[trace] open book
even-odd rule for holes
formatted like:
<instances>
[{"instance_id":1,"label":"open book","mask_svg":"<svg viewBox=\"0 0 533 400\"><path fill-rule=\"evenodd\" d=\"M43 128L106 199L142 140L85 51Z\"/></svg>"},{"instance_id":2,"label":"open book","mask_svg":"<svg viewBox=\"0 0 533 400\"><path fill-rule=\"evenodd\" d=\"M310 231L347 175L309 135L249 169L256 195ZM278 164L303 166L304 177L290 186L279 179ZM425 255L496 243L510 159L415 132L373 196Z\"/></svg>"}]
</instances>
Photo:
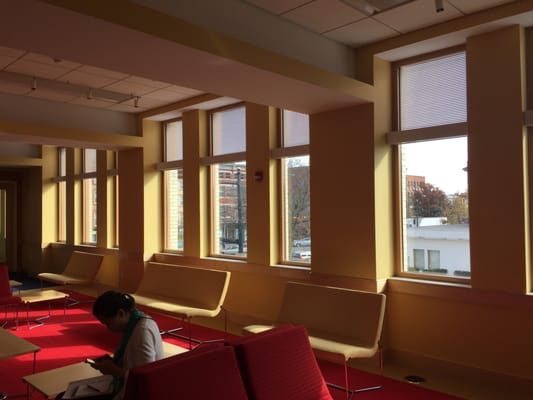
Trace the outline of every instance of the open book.
<instances>
[{"instance_id":1,"label":"open book","mask_svg":"<svg viewBox=\"0 0 533 400\"><path fill-rule=\"evenodd\" d=\"M65 399L81 399L87 397L112 394L114 389L113 379L113 375L104 375L91 378L74 381L70 382L62 398Z\"/></svg>"}]
</instances>

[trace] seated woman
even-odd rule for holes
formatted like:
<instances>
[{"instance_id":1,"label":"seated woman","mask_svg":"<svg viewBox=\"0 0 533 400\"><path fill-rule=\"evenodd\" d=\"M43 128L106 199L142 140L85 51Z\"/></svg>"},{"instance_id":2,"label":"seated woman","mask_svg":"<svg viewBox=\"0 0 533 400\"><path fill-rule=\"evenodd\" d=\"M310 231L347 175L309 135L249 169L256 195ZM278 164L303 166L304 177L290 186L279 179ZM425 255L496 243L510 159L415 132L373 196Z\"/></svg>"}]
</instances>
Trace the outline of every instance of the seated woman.
<instances>
[{"instance_id":1,"label":"seated woman","mask_svg":"<svg viewBox=\"0 0 533 400\"><path fill-rule=\"evenodd\" d=\"M98 297L93 306L93 315L112 332L122 332L122 337L118 347L112 356L106 355L95 359L91 366L97 369L104 375L112 375L114 379L114 391L112 395L105 397L114 400L122 400L125 379L129 370L134 367L161 359L163 355L162 341L159 329L156 322L150 317L136 309L134 299L131 295L114 291L107 291ZM98 400L104 400L103 396L98 396ZM60 394L57 398L62 398Z\"/></svg>"}]
</instances>

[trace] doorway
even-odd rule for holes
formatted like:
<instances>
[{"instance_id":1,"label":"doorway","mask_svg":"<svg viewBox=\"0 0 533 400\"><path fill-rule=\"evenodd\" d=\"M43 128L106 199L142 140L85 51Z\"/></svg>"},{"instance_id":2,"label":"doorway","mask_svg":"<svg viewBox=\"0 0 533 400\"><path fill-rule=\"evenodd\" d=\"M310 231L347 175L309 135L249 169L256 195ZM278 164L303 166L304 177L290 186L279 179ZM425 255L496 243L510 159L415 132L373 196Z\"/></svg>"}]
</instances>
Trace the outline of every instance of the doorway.
<instances>
[{"instance_id":1,"label":"doorway","mask_svg":"<svg viewBox=\"0 0 533 400\"><path fill-rule=\"evenodd\" d=\"M10 271L17 271L18 267L17 262L17 232L16 225L17 205L16 198L17 186L16 182L8 181L0 181L0 263L8 265Z\"/></svg>"}]
</instances>

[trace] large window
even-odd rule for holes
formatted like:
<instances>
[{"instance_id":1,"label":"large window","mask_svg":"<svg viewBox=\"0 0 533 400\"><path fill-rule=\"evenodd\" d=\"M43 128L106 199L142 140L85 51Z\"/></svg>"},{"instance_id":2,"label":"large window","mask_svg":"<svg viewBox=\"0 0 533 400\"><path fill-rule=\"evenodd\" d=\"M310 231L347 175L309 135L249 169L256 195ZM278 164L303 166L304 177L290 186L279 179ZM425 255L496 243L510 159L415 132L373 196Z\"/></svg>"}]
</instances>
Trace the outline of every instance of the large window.
<instances>
[{"instance_id":1,"label":"large window","mask_svg":"<svg viewBox=\"0 0 533 400\"><path fill-rule=\"evenodd\" d=\"M184 225L183 202L183 170L182 166L183 154L183 124L181 120L169 122L164 125L164 161L163 165L164 183L164 202L165 250L170 251L183 251L184 247Z\"/></svg>"},{"instance_id":2,"label":"large window","mask_svg":"<svg viewBox=\"0 0 533 400\"><path fill-rule=\"evenodd\" d=\"M310 180L309 145L309 115L283 110L281 114L282 126L282 147L275 152L280 161L281 167L281 182L282 228L282 262L293 264L298 263L309 264L311 260L311 234L310 211Z\"/></svg>"},{"instance_id":3,"label":"large window","mask_svg":"<svg viewBox=\"0 0 533 400\"><path fill-rule=\"evenodd\" d=\"M84 244L96 244L97 238L97 189L96 166L96 149L83 149L83 199L82 203L83 211L83 225L82 238Z\"/></svg>"},{"instance_id":4,"label":"large window","mask_svg":"<svg viewBox=\"0 0 533 400\"><path fill-rule=\"evenodd\" d=\"M247 175L245 157L246 145L245 110L244 106L236 107L210 112L211 140L211 155L209 164L211 165L211 228L212 242L211 251L212 255L241 258L247 255L247 203L246 199Z\"/></svg>"},{"instance_id":5,"label":"large window","mask_svg":"<svg viewBox=\"0 0 533 400\"><path fill-rule=\"evenodd\" d=\"M58 183L57 181L58 189L58 231L57 233L58 237L58 241L65 242L66 240L66 148L58 148Z\"/></svg>"},{"instance_id":6,"label":"large window","mask_svg":"<svg viewBox=\"0 0 533 400\"><path fill-rule=\"evenodd\" d=\"M398 114L399 130L389 136L391 143L398 144L400 167L400 188L402 273L431 277L464 278L470 277L470 259L468 203L466 107L466 60L464 50L422 61L398 63L397 73L399 94Z\"/></svg>"}]
</instances>

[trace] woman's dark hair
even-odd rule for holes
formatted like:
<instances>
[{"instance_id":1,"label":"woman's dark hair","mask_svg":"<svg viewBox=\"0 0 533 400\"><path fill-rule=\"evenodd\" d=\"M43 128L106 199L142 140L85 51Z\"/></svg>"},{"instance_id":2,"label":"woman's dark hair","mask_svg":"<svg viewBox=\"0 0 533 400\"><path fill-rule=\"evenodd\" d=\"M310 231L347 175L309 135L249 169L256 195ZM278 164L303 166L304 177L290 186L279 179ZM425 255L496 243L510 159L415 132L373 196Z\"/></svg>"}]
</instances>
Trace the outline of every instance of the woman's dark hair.
<instances>
[{"instance_id":1,"label":"woman's dark hair","mask_svg":"<svg viewBox=\"0 0 533 400\"><path fill-rule=\"evenodd\" d=\"M121 309L128 312L132 311L135 307L135 301L133 297L128 294L115 291L107 291L98 297L93 305L93 315L97 317L99 316L104 317L114 317L119 311Z\"/></svg>"}]
</instances>

